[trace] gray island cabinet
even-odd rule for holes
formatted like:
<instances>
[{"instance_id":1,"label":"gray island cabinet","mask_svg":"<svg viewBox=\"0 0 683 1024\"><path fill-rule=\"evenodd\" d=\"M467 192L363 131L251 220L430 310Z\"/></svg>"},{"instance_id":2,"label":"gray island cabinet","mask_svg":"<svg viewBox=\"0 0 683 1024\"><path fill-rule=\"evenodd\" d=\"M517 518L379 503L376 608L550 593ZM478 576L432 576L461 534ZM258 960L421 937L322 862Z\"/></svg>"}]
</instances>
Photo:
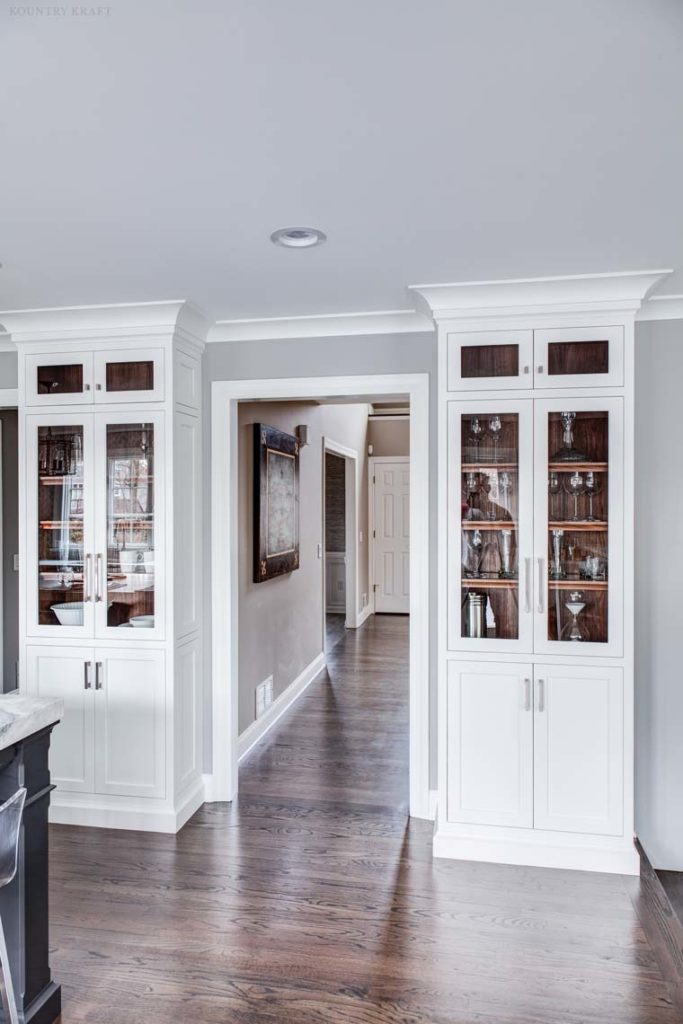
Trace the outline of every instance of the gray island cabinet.
<instances>
[{"instance_id":1,"label":"gray island cabinet","mask_svg":"<svg viewBox=\"0 0 683 1024\"><path fill-rule=\"evenodd\" d=\"M23 785L27 791L19 849L18 870L13 882L0 890L0 911L5 932L19 1012L24 1024L51 1024L59 1018L61 1007L61 987L52 980L49 959L48 844L48 811L51 789L48 761L50 733L63 714L63 701L29 697L13 693L0 696L0 803L4 801ZM0 1022L5 1019L0 1007Z\"/></svg>"}]
</instances>

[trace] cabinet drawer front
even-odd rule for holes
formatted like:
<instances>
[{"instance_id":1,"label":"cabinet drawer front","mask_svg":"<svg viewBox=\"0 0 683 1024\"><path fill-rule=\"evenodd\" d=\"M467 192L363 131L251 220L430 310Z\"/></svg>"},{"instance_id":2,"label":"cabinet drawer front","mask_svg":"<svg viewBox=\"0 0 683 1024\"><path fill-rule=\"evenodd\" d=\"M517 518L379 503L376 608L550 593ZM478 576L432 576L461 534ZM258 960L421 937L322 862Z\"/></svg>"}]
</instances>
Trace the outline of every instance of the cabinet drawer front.
<instances>
[{"instance_id":1,"label":"cabinet drawer front","mask_svg":"<svg viewBox=\"0 0 683 1024\"><path fill-rule=\"evenodd\" d=\"M447 342L448 378L448 389L452 391L463 391L499 389L506 390L532 387L533 331L499 331L461 332L449 334Z\"/></svg>"},{"instance_id":2,"label":"cabinet drawer front","mask_svg":"<svg viewBox=\"0 0 683 1024\"><path fill-rule=\"evenodd\" d=\"M534 761L534 828L601 835L623 835L624 752L624 685L622 669L537 665L535 670Z\"/></svg>"},{"instance_id":3,"label":"cabinet drawer front","mask_svg":"<svg viewBox=\"0 0 683 1024\"><path fill-rule=\"evenodd\" d=\"M604 387L609 386L620 387L624 385L624 331L622 325L590 328L560 328L534 331L534 386L543 388Z\"/></svg>"},{"instance_id":4,"label":"cabinet drawer front","mask_svg":"<svg viewBox=\"0 0 683 1024\"><path fill-rule=\"evenodd\" d=\"M447 750L448 768L448 790L447 813L449 821L531 828L533 823L532 803L533 789L533 719L531 695L532 669L530 665L509 665L451 662L448 666Z\"/></svg>"},{"instance_id":5,"label":"cabinet drawer front","mask_svg":"<svg viewBox=\"0 0 683 1024\"><path fill-rule=\"evenodd\" d=\"M28 690L33 694L50 699L57 698L64 701L64 716L54 729L51 737L49 758L52 783L60 790L71 792L94 792L93 697L93 651L89 648L55 648L32 646L27 649Z\"/></svg>"},{"instance_id":6,"label":"cabinet drawer front","mask_svg":"<svg viewBox=\"0 0 683 1024\"><path fill-rule=\"evenodd\" d=\"M165 797L165 697L164 654L160 651L144 652L96 648L95 653L98 688L95 695L96 789L98 793L126 796L160 798Z\"/></svg>"}]
</instances>

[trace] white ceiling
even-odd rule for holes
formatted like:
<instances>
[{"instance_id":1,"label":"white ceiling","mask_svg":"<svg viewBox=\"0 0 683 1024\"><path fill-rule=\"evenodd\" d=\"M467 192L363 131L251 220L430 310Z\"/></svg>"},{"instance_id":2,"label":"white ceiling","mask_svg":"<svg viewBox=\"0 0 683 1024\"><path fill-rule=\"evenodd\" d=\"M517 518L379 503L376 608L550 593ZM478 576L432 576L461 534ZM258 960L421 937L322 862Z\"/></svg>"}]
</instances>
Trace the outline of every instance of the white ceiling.
<instances>
[{"instance_id":1,"label":"white ceiling","mask_svg":"<svg viewBox=\"0 0 683 1024\"><path fill-rule=\"evenodd\" d=\"M38 14L33 4L4 4L0 24L0 65L3 80L0 233L0 308L187 298L218 319L408 308L406 284L675 267L665 291L683 291L683 2L679 0L177 0L110 0L109 14L76 16L69 2L63 15ZM271 246L269 232L289 223L320 226L330 240L318 250L290 251Z\"/></svg>"}]
</instances>

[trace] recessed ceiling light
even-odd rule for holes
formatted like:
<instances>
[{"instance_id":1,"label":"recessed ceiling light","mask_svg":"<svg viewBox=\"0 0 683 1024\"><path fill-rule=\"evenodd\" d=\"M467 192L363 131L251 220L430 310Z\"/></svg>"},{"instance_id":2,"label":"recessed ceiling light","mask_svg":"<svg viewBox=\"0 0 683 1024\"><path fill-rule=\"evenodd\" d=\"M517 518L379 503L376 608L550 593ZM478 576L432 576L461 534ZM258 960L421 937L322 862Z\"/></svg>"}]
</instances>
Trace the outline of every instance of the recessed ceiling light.
<instances>
[{"instance_id":1,"label":"recessed ceiling light","mask_svg":"<svg viewBox=\"0 0 683 1024\"><path fill-rule=\"evenodd\" d=\"M270 237L272 242L277 245L294 248L304 248L322 244L326 241L326 237L325 233L318 229L306 227L289 227L279 229L273 232Z\"/></svg>"}]
</instances>

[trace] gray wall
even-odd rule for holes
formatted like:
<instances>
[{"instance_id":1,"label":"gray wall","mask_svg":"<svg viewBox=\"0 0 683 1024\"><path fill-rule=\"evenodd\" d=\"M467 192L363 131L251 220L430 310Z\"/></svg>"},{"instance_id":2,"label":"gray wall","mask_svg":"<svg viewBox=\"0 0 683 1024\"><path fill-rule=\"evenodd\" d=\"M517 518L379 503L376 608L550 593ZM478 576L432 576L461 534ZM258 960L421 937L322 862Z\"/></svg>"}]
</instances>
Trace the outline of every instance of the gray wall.
<instances>
[{"instance_id":1,"label":"gray wall","mask_svg":"<svg viewBox=\"0 0 683 1024\"><path fill-rule=\"evenodd\" d=\"M18 360L16 352L0 352L0 388L16 388L18 385Z\"/></svg>"},{"instance_id":2,"label":"gray wall","mask_svg":"<svg viewBox=\"0 0 683 1024\"><path fill-rule=\"evenodd\" d=\"M638 325L636 337L636 698L636 830L651 861L658 868L683 871L683 600L683 428L680 423L683 388L683 321L662 321Z\"/></svg>"},{"instance_id":3,"label":"gray wall","mask_svg":"<svg viewBox=\"0 0 683 1024\"><path fill-rule=\"evenodd\" d=\"M367 492L367 404L321 405L311 402L241 403L238 413L239 433L239 535L241 540L239 562L239 733L243 732L255 719L255 692L257 685L272 675L274 682L274 697L278 697L324 649L323 557L318 557L318 544L323 552L323 437L328 437L359 453L359 530L363 532L363 542L358 544L358 573L357 604L360 611L362 594L368 595ZM309 425L309 445L301 450L299 463L300 551L300 568L296 571L262 583L254 583L252 578L253 526L253 425L257 421L293 434L298 423Z\"/></svg>"},{"instance_id":4,"label":"gray wall","mask_svg":"<svg viewBox=\"0 0 683 1024\"><path fill-rule=\"evenodd\" d=\"M367 375L427 372L430 376L431 439L430 490L431 513L430 546L432 633L430 648L431 735L436 736L436 541L436 335L427 332L418 334L380 335L366 337L348 336L325 339L306 339L286 341L237 342L208 344L203 361L205 430L204 457L204 477L207 496L210 491L210 442L211 382L215 380L232 380L325 376L357 375L361 384ZM211 627L210 620L211 598L211 552L208 543L205 547L205 573L206 687L204 740L205 746L205 769L210 772L212 755L211 709ZM204 501L204 537L210 537L210 501ZM431 743L432 764L432 786L436 781L436 742Z\"/></svg>"},{"instance_id":5,"label":"gray wall","mask_svg":"<svg viewBox=\"0 0 683 1024\"><path fill-rule=\"evenodd\" d=\"M2 599L3 615L3 670L2 690L5 692L16 688L16 667L18 659L18 584L19 574L14 570L13 559L18 550L18 418L16 410L0 410L0 421L2 428L2 579L3 595Z\"/></svg>"},{"instance_id":6,"label":"gray wall","mask_svg":"<svg viewBox=\"0 0 683 1024\"><path fill-rule=\"evenodd\" d=\"M376 457L399 456L406 456L410 454L410 422L408 418L402 420L390 419L384 422L376 419L370 421L369 428L369 442L373 447L372 455Z\"/></svg>"}]
</instances>

